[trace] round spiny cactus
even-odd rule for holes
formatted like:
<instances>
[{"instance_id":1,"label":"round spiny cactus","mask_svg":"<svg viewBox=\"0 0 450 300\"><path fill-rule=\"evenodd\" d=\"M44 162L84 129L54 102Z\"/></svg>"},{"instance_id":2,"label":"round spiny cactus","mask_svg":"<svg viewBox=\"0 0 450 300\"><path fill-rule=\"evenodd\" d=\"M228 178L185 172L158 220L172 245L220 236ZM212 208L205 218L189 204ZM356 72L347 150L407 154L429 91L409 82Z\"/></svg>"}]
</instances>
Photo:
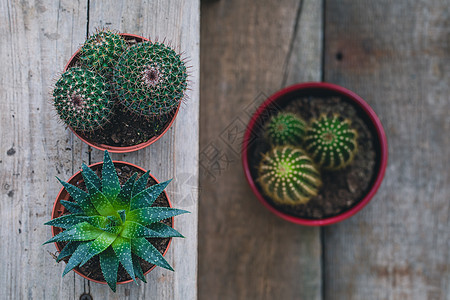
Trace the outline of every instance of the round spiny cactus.
<instances>
[{"instance_id":1,"label":"round spiny cactus","mask_svg":"<svg viewBox=\"0 0 450 300\"><path fill-rule=\"evenodd\" d=\"M87 39L80 50L79 60L82 67L90 69L107 78L111 78L113 73L113 68L122 53L124 53L128 46L126 41L118 33L107 30L98 31Z\"/></svg>"},{"instance_id":2,"label":"round spiny cactus","mask_svg":"<svg viewBox=\"0 0 450 300\"><path fill-rule=\"evenodd\" d=\"M319 171L315 166L312 160L302 149L289 145L285 146L277 146L265 154L262 159L258 168L258 180L265 194L278 204L303 204L308 202L312 197L316 196L322 183Z\"/></svg>"},{"instance_id":3,"label":"round spiny cactus","mask_svg":"<svg viewBox=\"0 0 450 300\"><path fill-rule=\"evenodd\" d=\"M92 131L103 127L110 119L112 115L112 110L113 102L111 98L109 86L106 82L104 78L88 70L80 68L72 68L63 73L55 85L53 92L54 102L54 106L61 119L74 130L85 132Z\"/></svg>"},{"instance_id":4,"label":"round spiny cactus","mask_svg":"<svg viewBox=\"0 0 450 300\"><path fill-rule=\"evenodd\" d=\"M350 121L335 114L334 116L330 118L325 115L321 115L317 120L312 121L310 126L307 131L304 143L305 144L305 148L319 165L325 169L332 170L340 169L348 165L352 161L357 149L357 132L350 127Z\"/></svg>"},{"instance_id":5,"label":"round spiny cactus","mask_svg":"<svg viewBox=\"0 0 450 300\"><path fill-rule=\"evenodd\" d=\"M138 114L149 118L158 117L171 112L177 107L184 97L184 92L187 86L187 78L186 67L180 56L171 48L161 43L142 42L131 46L120 58L115 68L113 80L115 89L121 102L129 109Z\"/></svg>"},{"instance_id":6,"label":"round spiny cactus","mask_svg":"<svg viewBox=\"0 0 450 300\"><path fill-rule=\"evenodd\" d=\"M305 122L301 118L296 115L292 113L280 113L277 115L272 117L269 121L266 126L266 130L267 134L269 140L272 145L300 145L304 137L306 126Z\"/></svg>"}]
</instances>

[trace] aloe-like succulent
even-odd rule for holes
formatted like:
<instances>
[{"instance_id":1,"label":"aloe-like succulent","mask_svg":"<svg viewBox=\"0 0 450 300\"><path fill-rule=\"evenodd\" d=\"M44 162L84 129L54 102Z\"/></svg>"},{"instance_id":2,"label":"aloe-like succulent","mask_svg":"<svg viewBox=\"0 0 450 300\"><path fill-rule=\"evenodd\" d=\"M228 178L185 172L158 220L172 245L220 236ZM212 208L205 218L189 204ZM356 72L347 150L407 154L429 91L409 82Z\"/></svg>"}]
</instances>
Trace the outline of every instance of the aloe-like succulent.
<instances>
[{"instance_id":1,"label":"aloe-like succulent","mask_svg":"<svg viewBox=\"0 0 450 300\"><path fill-rule=\"evenodd\" d=\"M265 194L278 204L289 204L294 205L307 203L313 197L317 195L322 184L319 171L310 157L301 149L291 145L277 146L265 153L258 167L258 180Z\"/></svg>"},{"instance_id":2,"label":"aloe-like succulent","mask_svg":"<svg viewBox=\"0 0 450 300\"><path fill-rule=\"evenodd\" d=\"M121 186L113 163L109 154L105 151L101 179L87 166L83 164L82 174L88 193L57 178L75 201L75 202L61 200L61 204L71 213L49 221L45 224L65 229L63 231L46 242L68 242L57 258L58 261L70 256L64 271L63 276L77 266L82 266L95 256L98 255L102 272L105 280L114 292L116 288L118 268L120 263L133 280L140 279L146 283L138 258L167 269L173 270L161 254L147 239L152 238L183 237L180 233L159 221L188 212L180 209L164 207L153 207L152 205L171 180L146 188L149 171L137 179L137 172Z\"/></svg>"},{"instance_id":3,"label":"aloe-like succulent","mask_svg":"<svg viewBox=\"0 0 450 300\"><path fill-rule=\"evenodd\" d=\"M103 30L98 30L86 40L79 52L79 60L81 65L86 68L90 69L107 78L110 79L113 73L113 68L122 54L127 49L128 45L124 38L119 33L105 29Z\"/></svg>"},{"instance_id":4,"label":"aloe-like succulent","mask_svg":"<svg viewBox=\"0 0 450 300\"><path fill-rule=\"evenodd\" d=\"M53 93L54 106L61 120L72 128L84 132L91 132L101 128L107 124L112 116L112 108L114 104L111 98L110 86L104 78L87 69L79 68L71 68L63 73L55 85Z\"/></svg>"},{"instance_id":5,"label":"aloe-like succulent","mask_svg":"<svg viewBox=\"0 0 450 300\"><path fill-rule=\"evenodd\" d=\"M306 133L304 144L307 151L320 166L328 170L337 170L343 168L351 163L357 150L357 131L351 128L351 122L347 119L343 119L339 114L335 114L331 117L327 117L324 113L318 119L312 121Z\"/></svg>"},{"instance_id":6,"label":"aloe-like succulent","mask_svg":"<svg viewBox=\"0 0 450 300\"><path fill-rule=\"evenodd\" d=\"M269 140L272 145L300 145L302 142L305 134L306 128L306 124L300 117L295 114L291 113L278 113L269 120L266 126L266 130L267 134Z\"/></svg>"},{"instance_id":7,"label":"aloe-like succulent","mask_svg":"<svg viewBox=\"0 0 450 300\"><path fill-rule=\"evenodd\" d=\"M155 117L159 117L174 111L184 97L184 93L187 86L187 76L185 63L177 53L173 49L162 43L147 41L133 45L121 56L115 68L113 79L114 87L119 99L125 107L137 114L151 119Z\"/></svg>"}]
</instances>

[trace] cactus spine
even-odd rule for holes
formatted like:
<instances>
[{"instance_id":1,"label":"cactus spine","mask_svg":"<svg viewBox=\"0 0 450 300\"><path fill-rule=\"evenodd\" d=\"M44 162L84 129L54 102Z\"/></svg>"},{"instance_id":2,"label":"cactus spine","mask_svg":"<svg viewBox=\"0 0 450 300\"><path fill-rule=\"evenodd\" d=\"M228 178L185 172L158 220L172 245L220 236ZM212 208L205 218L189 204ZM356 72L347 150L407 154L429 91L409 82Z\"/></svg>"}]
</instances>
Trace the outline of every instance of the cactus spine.
<instances>
[{"instance_id":1,"label":"cactus spine","mask_svg":"<svg viewBox=\"0 0 450 300\"><path fill-rule=\"evenodd\" d=\"M54 106L61 119L72 128L83 132L92 131L103 127L109 121L112 114L113 103L109 89L109 85L104 78L88 70L80 68L71 68L62 75L55 85L53 92L54 102Z\"/></svg>"},{"instance_id":2,"label":"cactus spine","mask_svg":"<svg viewBox=\"0 0 450 300\"><path fill-rule=\"evenodd\" d=\"M288 145L286 146L277 146L273 148L268 152L264 154L258 169L258 180L265 194L277 203L282 204L302 204L307 203L310 199L318 194L319 189L322 184L319 171L315 166L312 160L303 150Z\"/></svg>"},{"instance_id":3,"label":"cactus spine","mask_svg":"<svg viewBox=\"0 0 450 300\"><path fill-rule=\"evenodd\" d=\"M186 67L180 56L171 48L161 43L142 42L132 46L121 56L115 69L113 81L115 89L121 102L129 109L138 114L149 118L158 117L170 113L177 107L184 97L184 92L187 86L186 77L187 79Z\"/></svg>"},{"instance_id":4,"label":"cactus spine","mask_svg":"<svg viewBox=\"0 0 450 300\"><path fill-rule=\"evenodd\" d=\"M109 79L112 77L113 72L113 68L117 62L121 54L125 51L128 46L126 41L117 33L107 30L98 31L87 39L80 50L79 60L82 67L92 70Z\"/></svg>"},{"instance_id":5,"label":"cactus spine","mask_svg":"<svg viewBox=\"0 0 450 300\"><path fill-rule=\"evenodd\" d=\"M332 170L340 169L348 165L352 161L357 149L357 132L350 127L350 122L348 119L344 119L337 114L330 118L323 114L316 120L312 121L310 126L306 133L305 142L305 148L319 165L325 169Z\"/></svg>"},{"instance_id":6,"label":"cactus spine","mask_svg":"<svg viewBox=\"0 0 450 300\"><path fill-rule=\"evenodd\" d=\"M306 125L304 121L299 117L292 113L280 113L277 115L272 117L269 121L266 126L266 130L268 138L272 145L301 145L306 129Z\"/></svg>"}]
</instances>

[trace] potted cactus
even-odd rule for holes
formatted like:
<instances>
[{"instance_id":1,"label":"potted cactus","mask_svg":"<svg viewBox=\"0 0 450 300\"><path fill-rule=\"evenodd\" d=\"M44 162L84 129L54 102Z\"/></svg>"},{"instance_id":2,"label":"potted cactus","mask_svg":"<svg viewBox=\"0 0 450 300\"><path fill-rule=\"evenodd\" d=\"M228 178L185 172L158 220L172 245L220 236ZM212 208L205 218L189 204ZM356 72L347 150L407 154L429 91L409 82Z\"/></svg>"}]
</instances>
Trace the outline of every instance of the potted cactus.
<instances>
[{"instance_id":1,"label":"potted cactus","mask_svg":"<svg viewBox=\"0 0 450 300\"><path fill-rule=\"evenodd\" d=\"M84 277L95 282L107 283L112 290L116 291L116 284L126 283L139 279L146 282L144 275L152 270L155 265L166 269L173 270L163 256L166 252L172 237L183 237L173 227L173 217L188 211L172 208L169 200L164 190L171 180L159 183L145 170L125 162L113 162L106 150L103 163L99 163L89 166L83 164L82 171L77 173L67 182L58 179L63 186L56 199L52 214L52 220L45 224L52 226L53 237L44 243L55 243L59 254L56 259L59 263L62 259L67 263L62 276L73 270Z\"/></svg>"},{"instance_id":2,"label":"potted cactus","mask_svg":"<svg viewBox=\"0 0 450 300\"><path fill-rule=\"evenodd\" d=\"M186 66L181 56L170 47L160 42L152 42L142 37L130 34L121 34L108 30L100 30L88 38L83 45L72 57L66 66L63 73L58 79L53 90L53 103L59 117L78 137L88 144L96 148L113 152L128 152L144 148L157 140L169 129L177 114L181 103L185 97L187 82Z\"/></svg>"},{"instance_id":3,"label":"potted cactus","mask_svg":"<svg viewBox=\"0 0 450 300\"><path fill-rule=\"evenodd\" d=\"M270 210L277 215L289 221L299 224L313 226L328 225L344 220L357 212L369 202L380 185L384 175L387 161L387 143L383 128L378 118L368 104L357 95L339 86L327 83L303 83L286 88L269 97L258 109L251 119L244 136L242 151L243 164L246 177L257 198Z\"/></svg>"}]
</instances>

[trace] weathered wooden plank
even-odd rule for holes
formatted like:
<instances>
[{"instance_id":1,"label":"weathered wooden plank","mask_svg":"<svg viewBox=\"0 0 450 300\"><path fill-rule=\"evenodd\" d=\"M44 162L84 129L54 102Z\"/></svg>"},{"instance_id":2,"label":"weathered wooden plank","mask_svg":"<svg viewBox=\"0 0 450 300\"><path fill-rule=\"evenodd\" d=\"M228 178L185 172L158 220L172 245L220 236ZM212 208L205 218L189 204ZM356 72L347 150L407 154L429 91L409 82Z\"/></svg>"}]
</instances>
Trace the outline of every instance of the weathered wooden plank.
<instances>
[{"instance_id":1,"label":"weathered wooden plank","mask_svg":"<svg viewBox=\"0 0 450 300\"><path fill-rule=\"evenodd\" d=\"M318 228L307 228L291 224L274 216L259 204L245 181L240 162L240 144L243 132L251 114L266 97L285 85L300 81L321 80L322 22L322 1L284 1L202 1L201 58L202 67L200 163L201 197L199 232L199 299L321 299L321 246Z\"/></svg>"},{"instance_id":2,"label":"weathered wooden plank","mask_svg":"<svg viewBox=\"0 0 450 300\"><path fill-rule=\"evenodd\" d=\"M60 187L54 177L68 178L73 172L73 156L82 151L81 143L72 140L72 136L57 120L51 106L49 94L50 88L57 73L61 71L65 61L76 49L85 37L86 19L86 1L37 2L25 1L2 1L0 5L2 42L0 48L1 65L0 90L1 105L0 114L0 179L2 190L0 197L0 210L2 222L0 229L0 260L3 267L0 277L0 299L74 299L73 290L81 284L72 273L62 280L62 264L58 266L47 251L54 251L53 246L42 247L42 243L50 237L50 228L43 225L50 217L53 202Z\"/></svg>"},{"instance_id":3,"label":"weathered wooden plank","mask_svg":"<svg viewBox=\"0 0 450 300\"><path fill-rule=\"evenodd\" d=\"M167 2L160 1L149 4L136 2L132 5L119 2L100 8L91 3L92 25L118 25L118 29L135 33L168 36L190 59L191 66L189 100L180 112L177 121L167 135L149 149L128 155L116 155L113 159L123 159L148 168L160 179L176 177L168 191L174 205L189 210L191 215L178 217L174 226L187 237L174 241L167 256L177 273L154 271L148 276L149 284L138 287L131 285L120 287L116 296L110 293L107 286L93 284L72 273L61 279L63 264L57 265L47 251L54 251L53 245L41 246L50 236L50 230L42 224L49 219L54 199L60 187L53 176L68 179L85 162L101 160L101 151L95 150L91 151L58 122L50 102L49 91L55 77L63 68L67 60L83 41L86 35L88 14L87 1L65 1L52 4L17 1L0 2L0 12L2 18L0 56L4 62L1 66L0 89L1 104L0 119L1 140L0 153L0 174L2 190L0 197L0 210L4 226L0 226L0 260L4 268L0 278L5 284L0 285L0 299L78 299L82 293L90 293L94 298L123 299L165 298L172 299L196 299L197 247L197 196L190 191L197 188L198 168L199 42L199 1ZM182 181L186 174L190 176L191 184L187 185ZM114 14L116 7L124 7L123 14ZM140 18L144 22L137 26L136 20Z\"/></svg>"},{"instance_id":4,"label":"weathered wooden plank","mask_svg":"<svg viewBox=\"0 0 450 300\"><path fill-rule=\"evenodd\" d=\"M136 152L123 155L113 154L113 159L127 161L151 170L152 174L160 180L174 179L167 189L173 205L192 212L175 218L175 228L184 235L186 239L174 238L165 259L174 267L175 272L157 268L145 277L149 283L138 286L131 284L119 286L116 294L112 293L107 286L90 283L90 293L94 299L193 299L197 299L197 208L198 204L196 192L198 187L199 97L199 2L195 0L177 1L122 1L118 0L106 3L97 1L91 3L89 13L89 29L91 33L98 27L108 27L124 32L142 35L151 39L167 40L178 52L184 52L190 66L190 88L186 102L182 107L173 126L162 138L148 148ZM103 153L93 148L91 155L92 162L101 161ZM188 185L185 181L186 177L191 181Z\"/></svg>"},{"instance_id":5,"label":"weathered wooden plank","mask_svg":"<svg viewBox=\"0 0 450 300\"><path fill-rule=\"evenodd\" d=\"M450 129L449 103L450 63L450 15L448 1L326 1L325 80L339 84L351 89L367 100L378 114L385 128L389 144L389 161L384 183L370 205L350 220L325 229L325 299L450 299L449 254L449 211L450 179L448 170L450 155L450 141L447 136Z\"/></svg>"}]
</instances>

